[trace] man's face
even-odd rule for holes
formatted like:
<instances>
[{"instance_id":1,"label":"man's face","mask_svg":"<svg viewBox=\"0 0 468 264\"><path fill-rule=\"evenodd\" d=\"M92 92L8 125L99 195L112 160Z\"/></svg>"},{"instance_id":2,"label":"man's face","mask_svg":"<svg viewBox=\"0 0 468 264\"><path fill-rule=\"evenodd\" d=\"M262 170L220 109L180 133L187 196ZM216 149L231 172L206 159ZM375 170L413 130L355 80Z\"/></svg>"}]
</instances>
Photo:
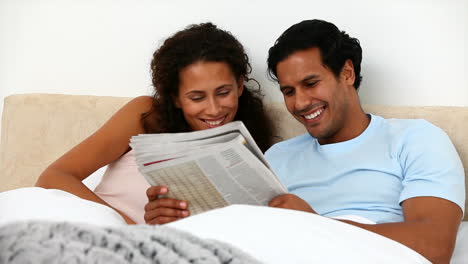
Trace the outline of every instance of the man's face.
<instances>
[{"instance_id":1,"label":"man's face","mask_svg":"<svg viewBox=\"0 0 468 264\"><path fill-rule=\"evenodd\" d=\"M319 140L320 144L326 144L340 142L342 138L346 137L346 132L345 127L349 121L350 111L349 103L350 99L350 88L355 89L340 75L339 79L327 68L322 63L320 52L318 48L310 48L310 49L298 51L293 53L277 65L277 74L281 91L283 94L286 106L289 112L300 122L305 126L311 136Z\"/></svg>"}]
</instances>

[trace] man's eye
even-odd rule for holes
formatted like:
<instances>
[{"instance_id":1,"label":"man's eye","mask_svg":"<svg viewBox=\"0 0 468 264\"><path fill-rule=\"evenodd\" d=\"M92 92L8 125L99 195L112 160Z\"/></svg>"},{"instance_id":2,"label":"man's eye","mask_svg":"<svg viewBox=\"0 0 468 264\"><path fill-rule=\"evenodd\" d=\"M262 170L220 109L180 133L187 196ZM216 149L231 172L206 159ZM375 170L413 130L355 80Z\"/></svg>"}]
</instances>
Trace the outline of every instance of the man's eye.
<instances>
[{"instance_id":1,"label":"man's eye","mask_svg":"<svg viewBox=\"0 0 468 264\"><path fill-rule=\"evenodd\" d=\"M294 94L294 89L285 89L283 90L282 91L283 95L286 96L290 96Z\"/></svg>"},{"instance_id":2,"label":"man's eye","mask_svg":"<svg viewBox=\"0 0 468 264\"><path fill-rule=\"evenodd\" d=\"M309 82L305 84L307 88L308 87L314 87L318 82L319 81L315 81L313 82Z\"/></svg>"}]
</instances>

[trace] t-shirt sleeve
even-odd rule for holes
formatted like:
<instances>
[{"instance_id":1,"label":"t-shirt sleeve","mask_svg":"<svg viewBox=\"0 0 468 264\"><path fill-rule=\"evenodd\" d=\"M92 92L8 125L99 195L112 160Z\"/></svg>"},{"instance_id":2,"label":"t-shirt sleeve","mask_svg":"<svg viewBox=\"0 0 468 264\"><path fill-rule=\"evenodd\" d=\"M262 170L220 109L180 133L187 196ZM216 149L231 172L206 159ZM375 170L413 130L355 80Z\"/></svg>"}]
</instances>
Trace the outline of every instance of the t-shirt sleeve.
<instances>
[{"instance_id":1,"label":"t-shirt sleeve","mask_svg":"<svg viewBox=\"0 0 468 264\"><path fill-rule=\"evenodd\" d=\"M280 181L284 182L284 179L281 178L282 173L278 173L280 172L279 165L282 164L281 159L281 151L277 150L279 149L278 145L280 145L278 143L274 145L267 150L264 155L266 159L270 166L277 175L280 180Z\"/></svg>"},{"instance_id":2,"label":"t-shirt sleeve","mask_svg":"<svg viewBox=\"0 0 468 264\"><path fill-rule=\"evenodd\" d=\"M446 133L441 129L433 125L426 121L421 120L417 125L408 130L402 141L399 156L403 171L403 178L402 182L403 188L399 201L400 203L409 198L425 196L439 197L453 202L459 206L464 213L465 195L465 182L464 169L458 153Z\"/></svg>"}]
</instances>

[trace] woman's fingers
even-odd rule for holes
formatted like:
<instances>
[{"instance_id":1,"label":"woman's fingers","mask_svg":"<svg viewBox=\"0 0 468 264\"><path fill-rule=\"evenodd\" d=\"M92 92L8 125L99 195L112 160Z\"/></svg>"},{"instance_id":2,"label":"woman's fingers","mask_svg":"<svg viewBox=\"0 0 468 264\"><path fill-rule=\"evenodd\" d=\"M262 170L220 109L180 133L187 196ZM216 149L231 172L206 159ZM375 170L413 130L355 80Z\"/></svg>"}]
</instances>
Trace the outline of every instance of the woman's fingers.
<instances>
[{"instance_id":1,"label":"woman's fingers","mask_svg":"<svg viewBox=\"0 0 468 264\"><path fill-rule=\"evenodd\" d=\"M181 210L169 208L159 208L150 211L146 211L144 217L145 222L149 224L162 224L170 222L186 217L190 215L190 212L187 210Z\"/></svg>"},{"instance_id":2,"label":"woman's fingers","mask_svg":"<svg viewBox=\"0 0 468 264\"><path fill-rule=\"evenodd\" d=\"M167 217L161 216L159 217L158 217L146 222L147 224L156 225L169 223L181 219L177 217Z\"/></svg>"},{"instance_id":3,"label":"woman's fingers","mask_svg":"<svg viewBox=\"0 0 468 264\"><path fill-rule=\"evenodd\" d=\"M157 208L157 209L146 211L144 216L145 220L145 221L149 221L154 218L162 216L175 217L186 217L190 214L188 210L182 210L170 208Z\"/></svg>"},{"instance_id":4,"label":"woman's fingers","mask_svg":"<svg viewBox=\"0 0 468 264\"><path fill-rule=\"evenodd\" d=\"M186 209L188 209L188 205L186 201L178 200L170 198L157 198L149 201L144 207L145 211L144 217L146 224L162 224L174 221L178 219L186 217L190 215L190 212ZM147 193L149 198L152 195L158 194L156 196L161 194L161 188L153 188L152 190L148 189ZM161 187L159 186L153 186L156 187ZM167 187L166 192L167 194Z\"/></svg>"},{"instance_id":5,"label":"woman's fingers","mask_svg":"<svg viewBox=\"0 0 468 264\"><path fill-rule=\"evenodd\" d=\"M145 206L145 211L149 211L154 210L158 208L172 208L177 209L184 210L188 208L188 205L186 201L173 199L171 198L161 198L148 202Z\"/></svg>"},{"instance_id":6,"label":"woman's fingers","mask_svg":"<svg viewBox=\"0 0 468 264\"><path fill-rule=\"evenodd\" d=\"M147 189L146 193L149 201L152 201L156 199L161 195L164 195L168 193L168 188L165 186L152 186Z\"/></svg>"}]
</instances>

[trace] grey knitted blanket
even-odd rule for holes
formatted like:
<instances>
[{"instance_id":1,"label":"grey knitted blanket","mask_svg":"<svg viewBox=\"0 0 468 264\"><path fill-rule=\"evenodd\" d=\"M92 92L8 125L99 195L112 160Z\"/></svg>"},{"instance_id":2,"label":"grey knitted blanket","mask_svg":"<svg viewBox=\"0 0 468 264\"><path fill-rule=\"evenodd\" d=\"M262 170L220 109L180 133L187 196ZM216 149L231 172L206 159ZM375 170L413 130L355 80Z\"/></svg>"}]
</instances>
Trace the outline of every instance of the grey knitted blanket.
<instances>
[{"instance_id":1,"label":"grey knitted blanket","mask_svg":"<svg viewBox=\"0 0 468 264\"><path fill-rule=\"evenodd\" d=\"M259 263L258 261L230 245L213 240L203 240L190 234L169 227L141 225L116 227L103 227L74 223L37 222L24 222L5 225L0 228L0 264L19 263L23 264L34 263L65 263L69 264L80 263L178 263L227 263L231 264L244 263Z\"/></svg>"}]
</instances>

